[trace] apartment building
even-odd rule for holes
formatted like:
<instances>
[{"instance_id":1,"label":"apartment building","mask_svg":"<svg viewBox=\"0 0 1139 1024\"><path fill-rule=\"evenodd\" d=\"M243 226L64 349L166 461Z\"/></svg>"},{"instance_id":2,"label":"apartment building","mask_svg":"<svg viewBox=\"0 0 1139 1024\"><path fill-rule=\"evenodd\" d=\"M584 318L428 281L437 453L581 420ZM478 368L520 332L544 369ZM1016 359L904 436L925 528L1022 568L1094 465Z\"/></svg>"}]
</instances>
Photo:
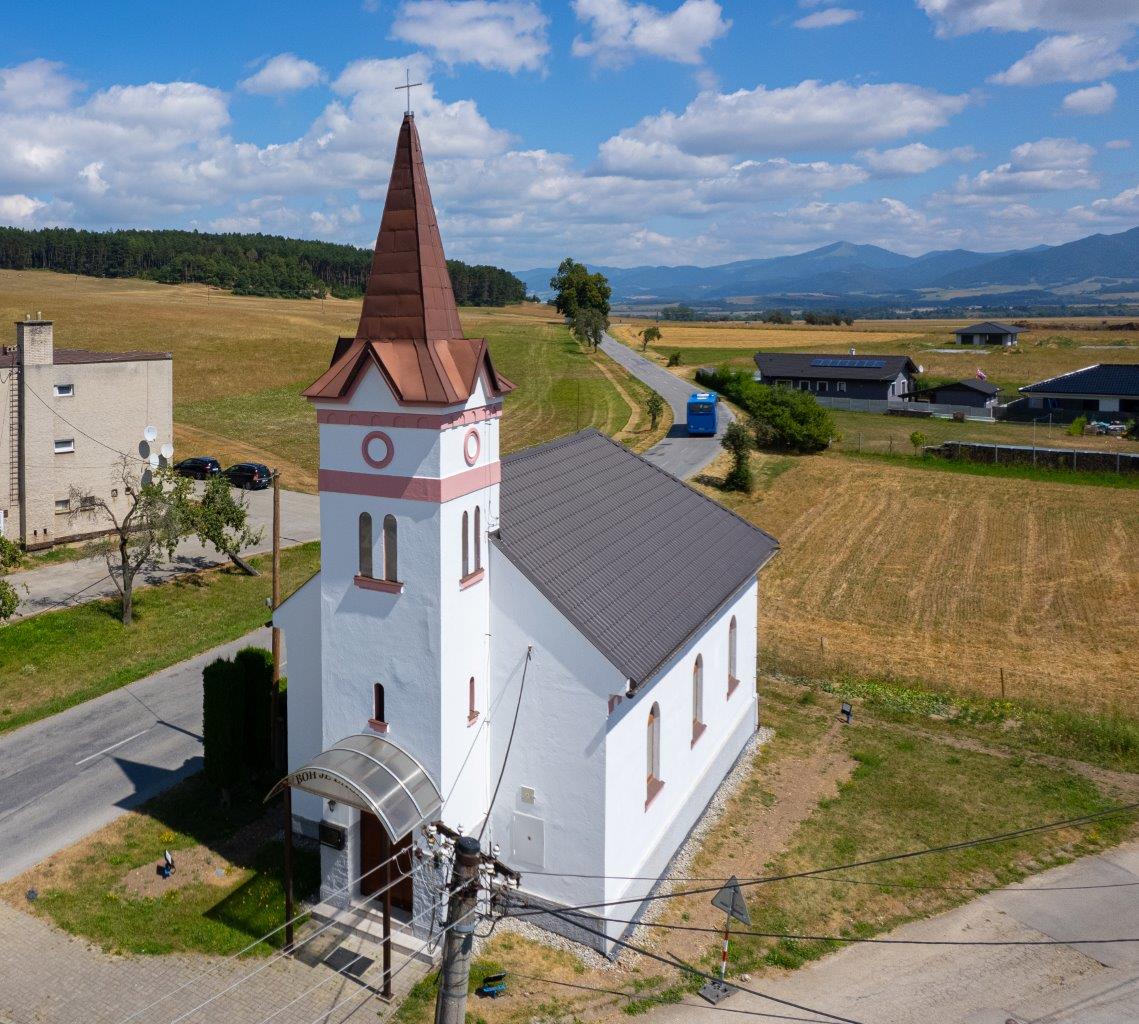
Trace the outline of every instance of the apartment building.
<instances>
[{"instance_id":1,"label":"apartment building","mask_svg":"<svg viewBox=\"0 0 1139 1024\"><path fill-rule=\"evenodd\" d=\"M105 352L54 347L53 323L38 316L16 322L16 345L0 348L0 534L33 550L103 532L108 524L92 516L73 516L70 497L73 487L127 508L117 468L121 453L145 460L150 454L143 432L153 425L161 442L172 440L172 354L159 352Z\"/></svg>"}]
</instances>

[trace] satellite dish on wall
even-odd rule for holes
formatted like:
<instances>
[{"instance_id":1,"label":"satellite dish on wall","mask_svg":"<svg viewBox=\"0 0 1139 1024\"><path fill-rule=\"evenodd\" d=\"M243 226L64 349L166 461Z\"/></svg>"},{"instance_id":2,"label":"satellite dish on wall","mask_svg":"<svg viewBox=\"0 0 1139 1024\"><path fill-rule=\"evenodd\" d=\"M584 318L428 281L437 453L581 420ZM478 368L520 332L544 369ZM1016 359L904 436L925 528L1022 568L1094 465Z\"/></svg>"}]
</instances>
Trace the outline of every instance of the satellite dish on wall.
<instances>
[{"instance_id":1,"label":"satellite dish on wall","mask_svg":"<svg viewBox=\"0 0 1139 1024\"><path fill-rule=\"evenodd\" d=\"M153 468L158 468L160 464L160 459L158 454L152 452L149 457L148 461L150 466Z\"/></svg>"},{"instance_id":2,"label":"satellite dish on wall","mask_svg":"<svg viewBox=\"0 0 1139 1024\"><path fill-rule=\"evenodd\" d=\"M168 442L161 446L160 451L161 457L168 460L174 455L174 446Z\"/></svg>"},{"instance_id":3,"label":"satellite dish on wall","mask_svg":"<svg viewBox=\"0 0 1139 1024\"><path fill-rule=\"evenodd\" d=\"M158 435L157 427L149 425L145 427L143 435L145 440L148 442L152 442L156 440Z\"/></svg>"}]
</instances>

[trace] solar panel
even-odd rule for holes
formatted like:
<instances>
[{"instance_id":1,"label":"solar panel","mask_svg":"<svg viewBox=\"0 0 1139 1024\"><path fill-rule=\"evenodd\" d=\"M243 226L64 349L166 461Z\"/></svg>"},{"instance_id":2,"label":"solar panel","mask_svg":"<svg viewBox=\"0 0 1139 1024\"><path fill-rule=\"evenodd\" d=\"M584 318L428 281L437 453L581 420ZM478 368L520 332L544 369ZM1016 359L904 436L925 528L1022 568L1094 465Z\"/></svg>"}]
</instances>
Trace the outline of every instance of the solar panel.
<instances>
[{"instance_id":1,"label":"solar panel","mask_svg":"<svg viewBox=\"0 0 1139 1024\"><path fill-rule=\"evenodd\" d=\"M868 368L879 369L884 368L885 364L884 360L841 358L829 358L812 358L811 365L817 367L844 368Z\"/></svg>"}]
</instances>

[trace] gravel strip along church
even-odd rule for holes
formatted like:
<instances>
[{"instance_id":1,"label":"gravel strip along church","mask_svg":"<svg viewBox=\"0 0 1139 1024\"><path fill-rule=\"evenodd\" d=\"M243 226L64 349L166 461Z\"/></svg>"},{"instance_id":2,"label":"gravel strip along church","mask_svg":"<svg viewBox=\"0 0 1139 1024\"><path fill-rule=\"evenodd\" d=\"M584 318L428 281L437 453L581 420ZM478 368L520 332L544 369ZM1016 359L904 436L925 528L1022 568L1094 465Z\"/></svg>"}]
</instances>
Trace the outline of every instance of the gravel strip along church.
<instances>
[{"instance_id":1,"label":"gravel strip along church","mask_svg":"<svg viewBox=\"0 0 1139 1024\"><path fill-rule=\"evenodd\" d=\"M383 873L367 873L399 851L395 905L420 935L433 919L422 911L437 899L423 825L436 821L475 836L521 873L524 898L553 907L642 897L655 883L622 876L660 876L757 729L756 658L758 571L778 550L773 538L596 431L584 431L499 459L499 427L513 383L497 372L485 340L463 338L413 115L403 121L357 334L338 341L328 369L306 392L319 421L322 569L276 611L288 652L288 766L296 828L321 840L322 899L335 906L364 903L382 885ZM613 944L579 932L580 940L611 953ZM617 938L628 926L600 922L598 929ZM551 930L575 931L555 918L539 918Z\"/></svg>"}]
</instances>

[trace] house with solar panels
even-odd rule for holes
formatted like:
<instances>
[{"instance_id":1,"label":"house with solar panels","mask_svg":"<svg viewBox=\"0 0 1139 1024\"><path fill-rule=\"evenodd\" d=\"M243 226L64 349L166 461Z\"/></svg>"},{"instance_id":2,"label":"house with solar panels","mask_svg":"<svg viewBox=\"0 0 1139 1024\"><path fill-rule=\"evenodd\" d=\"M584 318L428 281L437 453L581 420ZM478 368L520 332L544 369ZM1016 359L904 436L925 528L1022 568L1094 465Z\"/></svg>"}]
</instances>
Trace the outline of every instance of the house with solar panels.
<instances>
[{"instance_id":1,"label":"house with solar panels","mask_svg":"<svg viewBox=\"0 0 1139 1024\"><path fill-rule=\"evenodd\" d=\"M910 401L920 369L908 356L831 356L811 354L769 353L756 353L754 358L757 368L754 378L765 384L802 390L824 399L858 399L888 401Z\"/></svg>"},{"instance_id":2,"label":"house with solar panels","mask_svg":"<svg viewBox=\"0 0 1139 1024\"><path fill-rule=\"evenodd\" d=\"M1119 413L1131 416L1139 415L1139 364L1097 364L1018 388L1026 396L1030 409L1054 412L1069 413L1074 417L1086 413Z\"/></svg>"},{"instance_id":3,"label":"house with solar panels","mask_svg":"<svg viewBox=\"0 0 1139 1024\"><path fill-rule=\"evenodd\" d=\"M471 836L521 874L521 896L544 909L633 900L618 917L632 919L755 735L758 723L756 676L759 571L778 550L772 537L616 442L590 429L501 457L500 428L514 383L497 370L485 339L465 338L454 300L414 119L404 118L357 332L335 343L327 370L305 392L319 425L322 568L273 613L285 640L288 683L287 774L276 787L288 794L291 827L320 841L322 916L351 907L363 917L380 911L376 896L389 893L400 927L421 935L437 926L440 895L435 823ZM535 921L607 951L630 926L598 913L581 919L605 940L544 914Z\"/></svg>"}]
</instances>

